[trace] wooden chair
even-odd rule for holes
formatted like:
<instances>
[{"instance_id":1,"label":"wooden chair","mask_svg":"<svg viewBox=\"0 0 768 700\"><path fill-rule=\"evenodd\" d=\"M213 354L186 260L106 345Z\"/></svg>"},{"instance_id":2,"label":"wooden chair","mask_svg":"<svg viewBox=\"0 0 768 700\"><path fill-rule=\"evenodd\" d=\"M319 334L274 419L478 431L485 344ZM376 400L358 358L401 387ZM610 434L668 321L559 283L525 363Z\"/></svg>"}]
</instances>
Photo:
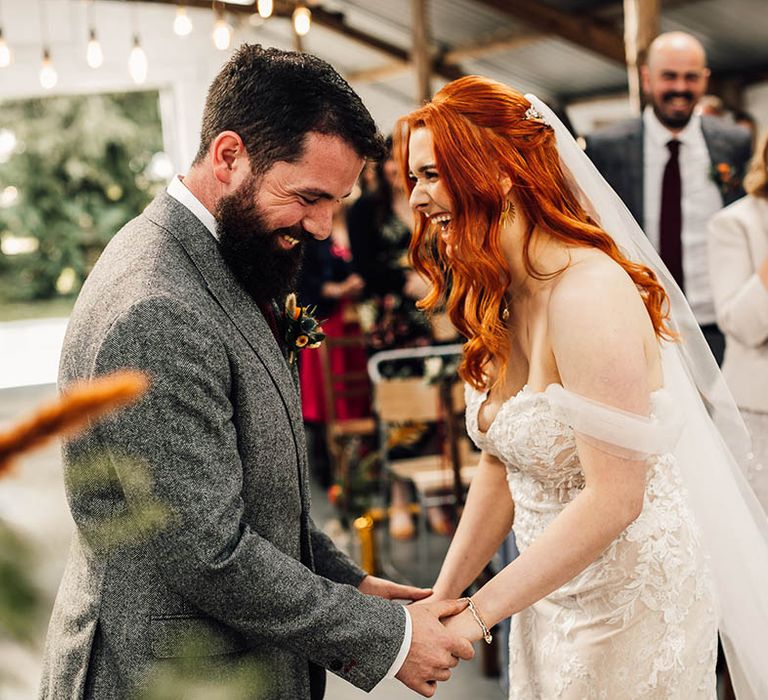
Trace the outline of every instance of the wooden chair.
<instances>
[{"instance_id":1,"label":"wooden chair","mask_svg":"<svg viewBox=\"0 0 768 700\"><path fill-rule=\"evenodd\" d=\"M426 383L422 377L385 380L376 384L373 405L379 422L384 465L397 478L413 481L421 501L442 493L455 491L450 439L446 432L442 453L411 458L391 459L387 457L390 427L411 422L445 424L455 417L447 415L439 385ZM471 464L472 454L467 438L456 438L460 463L460 479L463 487L467 487L476 467ZM454 414L464 410L463 384L454 382L451 387Z\"/></svg>"},{"instance_id":2,"label":"wooden chair","mask_svg":"<svg viewBox=\"0 0 768 700\"><path fill-rule=\"evenodd\" d=\"M386 351L374 354L369 361L369 370L374 386L374 398L373 405L379 425L379 439L384 473L392 478L413 482L418 502L422 529L426 531L427 509L433 506L451 504L458 508L463 502L464 494L475 472L479 455L471 450L469 440L459 436L464 406L463 384L455 379L431 385L422 377L399 379L388 379L381 375L380 367L384 362L435 357L454 357L461 352L461 344ZM438 454L402 459L392 459L390 437L394 427L408 423L436 423L442 432L441 450Z\"/></svg>"}]
</instances>

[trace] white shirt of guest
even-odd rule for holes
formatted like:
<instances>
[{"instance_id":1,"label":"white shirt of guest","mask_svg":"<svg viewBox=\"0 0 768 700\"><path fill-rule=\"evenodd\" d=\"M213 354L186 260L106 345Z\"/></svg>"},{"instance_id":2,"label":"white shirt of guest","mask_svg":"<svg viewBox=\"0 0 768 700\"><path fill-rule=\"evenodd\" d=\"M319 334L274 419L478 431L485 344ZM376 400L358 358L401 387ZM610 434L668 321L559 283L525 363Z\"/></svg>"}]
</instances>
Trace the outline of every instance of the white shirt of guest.
<instances>
[{"instance_id":1,"label":"white shirt of guest","mask_svg":"<svg viewBox=\"0 0 768 700\"><path fill-rule=\"evenodd\" d=\"M218 239L216 219L213 215L183 183L181 175L174 175L167 188L167 193L190 211L205 227L214 237ZM404 638L399 651L385 678L394 678L401 668L409 652L412 640L412 622L410 614L405 607L402 607L405 617Z\"/></svg>"},{"instance_id":2,"label":"white shirt of guest","mask_svg":"<svg viewBox=\"0 0 768 700\"><path fill-rule=\"evenodd\" d=\"M709 268L707 238L707 224L710 218L723 207L720 190L711 176L712 164L701 126L700 115L693 115L684 129L675 136L658 119L650 105L645 108L643 115L644 129L644 229L649 239L658 251L660 243L660 218L663 174L670 155L666 144L675 137L680 142L679 157L682 191L682 249L685 295L699 324L707 325L715 322L715 311L709 276Z\"/></svg>"}]
</instances>

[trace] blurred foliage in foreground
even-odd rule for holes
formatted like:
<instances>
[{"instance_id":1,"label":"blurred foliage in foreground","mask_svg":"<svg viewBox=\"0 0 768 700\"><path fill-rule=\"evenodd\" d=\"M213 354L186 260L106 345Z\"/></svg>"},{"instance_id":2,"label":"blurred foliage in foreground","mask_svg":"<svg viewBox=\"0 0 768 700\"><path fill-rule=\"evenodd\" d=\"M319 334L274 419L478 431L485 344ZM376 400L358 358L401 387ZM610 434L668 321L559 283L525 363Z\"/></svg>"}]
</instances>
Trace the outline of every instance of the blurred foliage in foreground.
<instances>
[{"instance_id":1,"label":"blurred foliage in foreground","mask_svg":"<svg viewBox=\"0 0 768 700\"><path fill-rule=\"evenodd\" d=\"M115 548L146 547L157 532L180 525L167 506L156 498L150 464L134 459L121 458L120 479L115 468L116 455L88 454L68 474L68 488L72 499L106 503L122 490L132 493L131 507L117 508L109 517L97 518L81 525L80 533L96 556L108 557ZM135 694L136 700L242 700L271 694L264 690L265 671L248 656L217 654L216 637L188 634L179 640L179 656L159 661L149 672L148 683ZM18 459L58 435L70 434L107 412L138 400L149 386L142 374L121 372L90 382L70 386L56 401L42 406L33 414L0 431L0 487ZM28 536L19 532L6 521L0 511L0 648L14 646L31 651L33 657L40 654L50 602L36 580L39 553ZM11 665L0 664L0 687L28 688L30 679L23 677L23 671Z\"/></svg>"}]
</instances>

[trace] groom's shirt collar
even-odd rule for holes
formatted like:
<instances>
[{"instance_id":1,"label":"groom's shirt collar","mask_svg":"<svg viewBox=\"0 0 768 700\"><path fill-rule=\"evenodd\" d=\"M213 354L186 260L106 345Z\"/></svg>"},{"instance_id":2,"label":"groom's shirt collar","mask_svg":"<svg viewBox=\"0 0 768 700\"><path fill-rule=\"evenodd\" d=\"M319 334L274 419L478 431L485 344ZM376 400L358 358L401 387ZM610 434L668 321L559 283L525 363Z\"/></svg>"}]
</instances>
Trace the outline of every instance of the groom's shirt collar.
<instances>
[{"instance_id":1,"label":"groom's shirt collar","mask_svg":"<svg viewBox=\"0 0 768 700\"><path fill-rule=\"evenodd\" d=\"M190 211L206 228L214 237L218 239L217 224L215 217L195 196L183 183L183 177L175 174L167 188L167 193Z\"/></svg>"}]
</instances>

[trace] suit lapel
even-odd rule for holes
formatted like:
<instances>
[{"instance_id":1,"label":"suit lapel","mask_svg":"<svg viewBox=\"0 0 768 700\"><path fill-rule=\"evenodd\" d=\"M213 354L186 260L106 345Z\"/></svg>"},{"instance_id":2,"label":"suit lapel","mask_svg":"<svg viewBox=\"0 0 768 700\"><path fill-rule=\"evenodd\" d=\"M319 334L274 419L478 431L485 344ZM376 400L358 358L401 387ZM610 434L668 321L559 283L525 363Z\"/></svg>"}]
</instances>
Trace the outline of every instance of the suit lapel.
<instances>
[{"instance_id":1,"label":"suit lapel","mask_svg":"<svg viewBox=\"0 0 768 700\"><path fill-rule=\"evenodd\" d=\"M701 126L708 152L712 163L725 162L730 162L731 153L731 149L727 140L723 132L717 129L710 120L703 116L701 117Z\"/></svg>"},{"instance_id":2,"label":"suit lapel","mask_svg":"<svg viewBox=\"0 0 768 700\"><path fill-rule=\"evenodd\" d=\"M272 379L274 385L285 407L293 434L299 468L300 485L302 501L307 512L309 507L308 470L300 399L295 378L295 367L289 367L268 323L254 301L244 290L227 266L220 253L217 241L197 218L185 207L164 191L145 210L144 215L176 238L204 279L208 290L254 352Z\"/></svg>"},{"instance_id":3,"label":"suit lapel","mask_svg":"<svg viewBox=\"0 0 768 700\"><path fill-rule=\"evenodd\" d=\"M701 118L701 127L711 164L726 163L733 166L732 159L732 149L723 131L716 128L715 123L703 116ZM728 203L728 199L721 190L720 193L724 205Z\"/></svg>"}]
</instances>

